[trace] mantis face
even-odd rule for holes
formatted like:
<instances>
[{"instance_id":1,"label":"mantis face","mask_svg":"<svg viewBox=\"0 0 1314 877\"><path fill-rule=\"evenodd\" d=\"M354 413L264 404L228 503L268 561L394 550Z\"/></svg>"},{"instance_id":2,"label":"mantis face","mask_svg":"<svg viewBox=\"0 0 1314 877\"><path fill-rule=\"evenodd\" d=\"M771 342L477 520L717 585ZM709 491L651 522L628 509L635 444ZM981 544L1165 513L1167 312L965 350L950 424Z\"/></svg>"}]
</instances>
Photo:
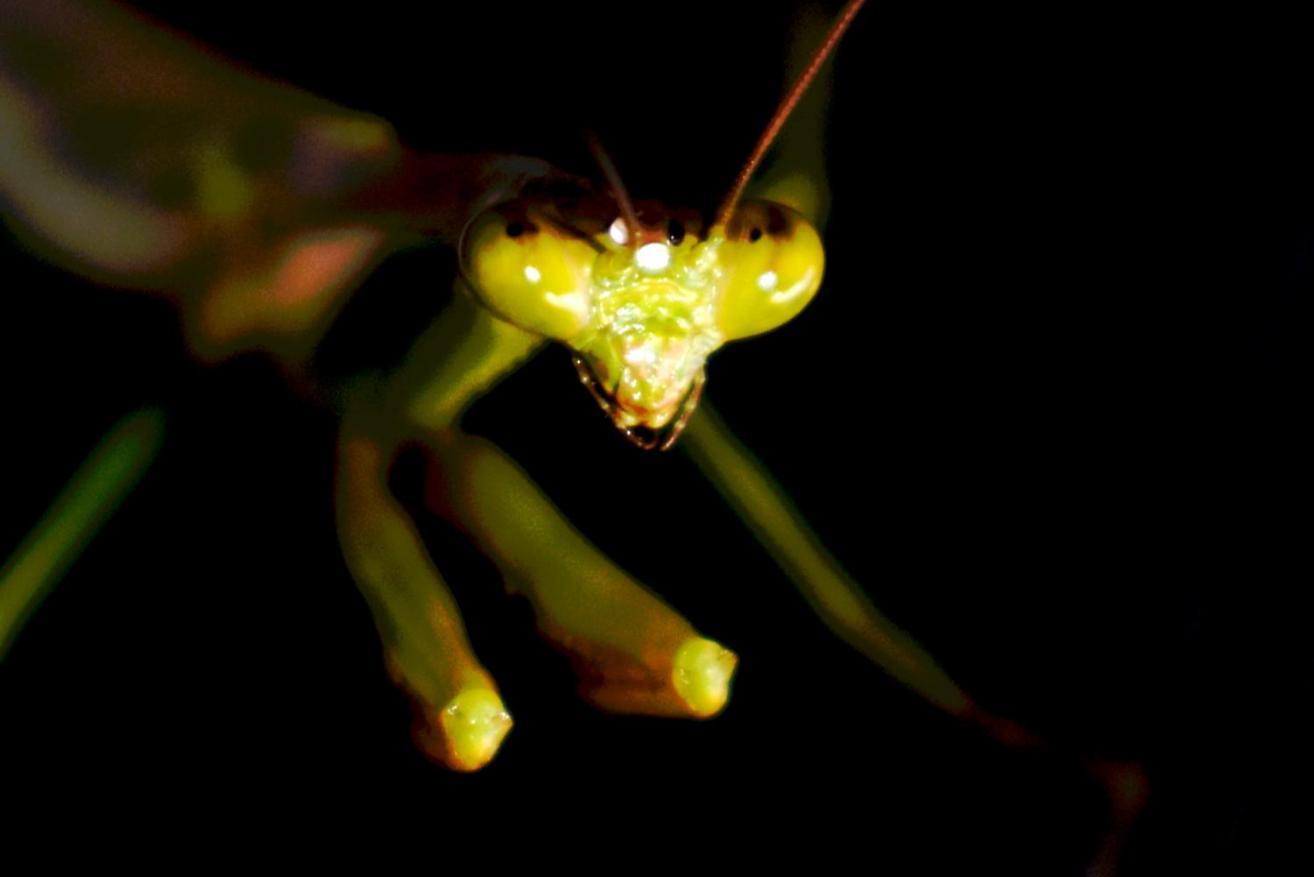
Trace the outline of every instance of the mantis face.
<instances>
[{"instance_id":1,"label":"mantis face","mask_svg":"<svg viewBox=\"0 0 1314 877\"><path fill-rule=\"evenodd\" d=\"M707 357L723 343L774 329L798 314L814 296L823 277L824 253L818 233L802 215L788 207L765 201L744 201L725 224L708 227L697 211L666 210L655 204L640 203L629 221L610 197L552 202L527 197L490 209L474 219L463 238L462 265L475 297L503 320L571 346L580 376L616 426L630 439L644 448L666 448L675 441L698 401Z\"/></svg>"}]
</instances>

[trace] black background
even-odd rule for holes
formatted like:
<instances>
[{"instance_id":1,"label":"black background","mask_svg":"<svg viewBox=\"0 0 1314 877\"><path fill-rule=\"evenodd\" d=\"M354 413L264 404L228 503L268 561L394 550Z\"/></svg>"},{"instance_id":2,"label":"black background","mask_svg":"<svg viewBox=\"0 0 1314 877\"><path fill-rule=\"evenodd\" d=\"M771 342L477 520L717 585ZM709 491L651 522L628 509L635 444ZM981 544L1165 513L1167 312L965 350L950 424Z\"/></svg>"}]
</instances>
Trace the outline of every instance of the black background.
<instances>
[{"instance_id":1,"label":"black background","mask_svg":"<svg viewBox=\"0 0 1314 877\"><path fill-rule=\"evenodd\" d=\"M692 861L691 846L705 840L743 863L794 849L898 873L938 872L952 863L1015 873L1078 874L1107 823L1100 794L1068 751L1143 763L1152 795L1127 852L1127 873L1248 873L1299 854L1311 773L1308 639L1298 603L1308 577L1292 567L1308 444L1297 441L1297 305L1311 292L1314 228L1309 142L1300 136L1311 76L1301 21L1099 6L1083 10L939 6L916 12L877 4L863 13L838 55L828 152L834 192L825 287L809 310L784 330L722 350L710 363L708 395L788 489L846 568L980 700L1055 740L1062 753L1010 753L929 708L829 635L680 452L644 455L617 437L554 348L476 405L467 424L511 452L592 540L742 659L729 709L709 723L604 716L577 702L566 663L536 637L527 607L503 598L495 573L458 538L436 526L428 534L461 603L476 649L500 683L517 725L493 765L475 776L452 775L426 762L409 743L407 705L387 680L370 618L338 554L330 499L335 416L291 391L273 366L254 356L206 369L189 359L167 306L85 283L25 255L11 237L0 238L0 365L4 378L0 554L12 548L109 424L144 401L162 401L170 413L165 447L144 482L33 619L0 670L0 775L102 814L130 791L197 813L216 801L285 818L321 807L402 818L434 852L486 835L558 862ZM591 173L581 132L596 130L636 196L702 204L721 194L778 100L792 5L763 3L415 6L380 0L337 12L322 4L150 4L154 15L251 68L393 121L409 145L432 151L515 150ZM452 258L437 248L394 257L365 284L350 316L373 322L447 295ZM390 329L367 322L359 338L391 338Z\"/></svg>"}]
</instances>

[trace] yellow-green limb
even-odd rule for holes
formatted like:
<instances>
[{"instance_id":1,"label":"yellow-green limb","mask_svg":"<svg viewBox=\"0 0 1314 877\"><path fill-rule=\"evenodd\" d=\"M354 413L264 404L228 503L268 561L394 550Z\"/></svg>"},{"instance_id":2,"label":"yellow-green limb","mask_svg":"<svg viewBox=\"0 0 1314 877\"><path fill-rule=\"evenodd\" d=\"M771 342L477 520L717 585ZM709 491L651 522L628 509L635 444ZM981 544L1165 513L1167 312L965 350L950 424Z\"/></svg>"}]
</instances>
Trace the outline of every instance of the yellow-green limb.
<instances>
[{"instance_id":1,"label":"yellow-green limb","mask_svg":"<svg viewBox=\"0 0 1314 877\"><path fill-rule=\"evenodd\" d=\"M825 130L832 87L832 61L818 72L777 138L772 155L758 178L747 189L748 197L780 203L799 211L819 230L824 227L830 204L830 193L826 168ZM792 36L787 67L787 77L793 81L802 74L830 29L830 20L822 7L811 5L800 10L791 29Z\"/></svg>"},{"instance_id":2,"label":"yellow-green limb","mask_svg":"<svg viewBox=\"0 0 1314 877\"><path fill-rule=\"evenodd\" d=\"M402 429L437 430L454 425L471 402L490 389L503 377L547 343L545 339L498 319L468 296L459 283L453 300L414 345L401 369L391 378L387 392L389 409L402 412L407 422Z\"/></svg>"},{"instance_id":3,"label":"yellow-green limb","mask_svg":"<svg viewBox=\"0 0 1314 877\"><path fill-rule=\"evenodd\" d=\"M839 636L934 705L956 715L966 715L972 707L969 698L921 646L876 609L860 587L831 556L779 486L745 446L733 436L716 412L704 402L689 423L681 444L802 593L822 620Z\"/></svg>"},{"instance_id":4,"label":"yellow-green limb","mask_svg":"<svg viewBox=\"0 0 1314 877\"><path fill-rule=\"evenodd\" d=\"M80 467L39 522L0 570L0 660L3 658L27 618L94 537L98 530L136 485L158 452L164 429L164 414L156 408L147 408L131 414L117 423Z\"/></svg>"},{"instance_id":5,"label":"yellow-green limb","mask_svg":"<svg viewBox=\"0 0 1314 877\"><path fill-rule=\"evenodd\" d=\"M450 430L432 435L427 443L435 458L428 499L435 510L462 528L498 567L511 590L530 599L543 635L572 658L581 676L581 694L596 706L617 712L701 718L717 714L726 703L737 658L732 652L699 634L686 620L601 554L565 518L509 458L489 442Z\"/></svg>"},{"instance_id":6,"label":"yellow-green limb","mask_svg":"<svg viewBox=\"0 0 1314 877\"><path fill-rule=\"evenodd\" d=\"M581 673L583 694L597 706L621 712L705 717L716 713L725 705L736 660L734 654L700 635L685 620L613 564L579 534L521 470L492 444L463 434L456 426L465 407L544 343L542 338L503 322L464 295L459 295L418 343L388 388L389 408L405 412L404 435L417 440L430 451L434 474L430 496L438 511L466 531L501 570L511 589L528 597L546 636L574 659Z\"/></svg>"},{"instance_id":7,"label":"yellow-green limb","mask_svg":"<svg viewBox=\"0 0 1314 877\"><path fill-rule=\"evenodd\" d=\"M344 555L362 594L366 597L383 640L389 668L396 681L410 692L418 708L417 739L426 752L456 770L480 769L492 759L511 726L511 718L503 704L493 680L473 654L456 603L429 556L409 517L387 489L387 469L392 456L391 449L355 429L349 421L344 427L339 448L337 484L337 510L339 534Z\"/></svg>"},{"instance_id":8,"label":"yellow-green limb","mask_svg":"<svg viewBox=\"0 0 1314 877\"><path fill-rule=\"evenodd\" d=\"M403 366L383 388L365 382L349 390L339 447L336 502L340 543L353 577L372 610L392 675L411 695L418 710L417 739L426 752L455 770L477 770L490 762L513 724L494 682L473 653L455 600L427 551L411 519L388 489L388 471L399 447L418 431L453 424L470 402L540 346L542 340L493 318L458 291L457 297L415 344Z\"/></svg>"}]
</instances>

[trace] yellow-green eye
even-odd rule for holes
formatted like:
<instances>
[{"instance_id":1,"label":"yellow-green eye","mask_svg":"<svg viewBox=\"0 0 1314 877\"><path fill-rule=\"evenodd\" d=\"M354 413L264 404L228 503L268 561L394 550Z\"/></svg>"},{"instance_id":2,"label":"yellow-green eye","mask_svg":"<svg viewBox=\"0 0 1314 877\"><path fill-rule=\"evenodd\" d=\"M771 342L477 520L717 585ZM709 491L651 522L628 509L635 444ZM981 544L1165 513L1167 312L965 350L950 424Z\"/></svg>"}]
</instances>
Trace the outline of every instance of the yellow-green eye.
<instances>
[{"instance_id":1,"label":"yellow-green eye","mask_svg":"<svg viewBox=\"0 0 1314 877\"><path fill-rule=\"evenodd\" d=\"M721 258L727 273L718 303L717 323L726 340L742 338L774 329L797 315L814 296L820 284L824 267L824 251L818 233L802 215L789 208L768 201L741 203L729 224Z\"/></svg>"},{"instance_id":2,"label":"yellow-green eye","mask_svg":"<svg viewBox=\"0 0 1314 877\"><path fill-rule=\"evenodd\" d=\"M528 215L518 216L515 211L492 208L475 218L465 233L462 249L462 265L478 299L498 316L522 328L558 340L567 340L577 335L588 323L591 309L590 292L591 275L598 251L592 244L544 222L534 222Z\"/></svg>"}]
</instances>

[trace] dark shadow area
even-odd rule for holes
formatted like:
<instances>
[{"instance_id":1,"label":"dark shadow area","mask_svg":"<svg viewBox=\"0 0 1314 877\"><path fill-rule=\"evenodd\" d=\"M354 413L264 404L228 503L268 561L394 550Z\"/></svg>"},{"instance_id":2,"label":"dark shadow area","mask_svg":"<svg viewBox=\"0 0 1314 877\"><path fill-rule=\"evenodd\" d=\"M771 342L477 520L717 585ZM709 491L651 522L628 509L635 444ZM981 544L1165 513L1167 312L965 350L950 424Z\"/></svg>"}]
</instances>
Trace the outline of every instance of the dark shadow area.
<instances>
[{"instance_id":1,"label":"dark shadow area","mask_svg":"<svg viewBox=\"0 0 1314 877\"><path fill-rule=\"evenodd\" d=\"M1303 506L1304 310L1314 283L1314 152L1302 129L1313 70L1294 21L1144 20L1136 10L1000 12L969 6L913 12L872 5L839 50L828 143L834 197L825 285L810 309L780 332L730 345L711 359L706 392L872 596L982 702L1053 740L1063 753L1011 753L924 705L829 634L680 451L643 454L618 436L577 381L566 351L552 348L474 406L466 425L511 453L588 537L742 661L728 711L706 723L604 716L576 701L566 662L537 638L526 606L504 598L494 569L436 522L426 536L517 723L497 761L477 776L451 775L425 761L410 743L408 705L388 680L366 606L353 587L336 542L331 501L336 415L254 355L206 369L189 359L172 313L156 300L89 284L29 257L8 232L0 233L1 557L7 554L111 422L146 401L167 407L166 447L143 483L33 619L0 669L0 774L11 795L55 792L110 807L125 787L198 806L223 797L296 813L321 808L422 821L444 836L536 837L587 862L659 856L704 836L740 863L794 852L861 860L881 873L1081 874L1108 822L1103 796L1067 751L1143 764L1151 796L1128 844L1124 874L1265 873L1302 849L1311 771L1310 674L1294 508ZM511 11L497 5L375 3L336 13L321 5L228 3L147 6L216 51L339 103L386 116L410 145L434 151L515 150L591 175L584 129L596 130L636 197L702 206L720 197L782 93L789 4L723 3L653 9L589 2ZM451 256L423 248L396 256L364 283L319 361L332 378L391 364L450 290Z\"/></svg>"}]
</instances>

